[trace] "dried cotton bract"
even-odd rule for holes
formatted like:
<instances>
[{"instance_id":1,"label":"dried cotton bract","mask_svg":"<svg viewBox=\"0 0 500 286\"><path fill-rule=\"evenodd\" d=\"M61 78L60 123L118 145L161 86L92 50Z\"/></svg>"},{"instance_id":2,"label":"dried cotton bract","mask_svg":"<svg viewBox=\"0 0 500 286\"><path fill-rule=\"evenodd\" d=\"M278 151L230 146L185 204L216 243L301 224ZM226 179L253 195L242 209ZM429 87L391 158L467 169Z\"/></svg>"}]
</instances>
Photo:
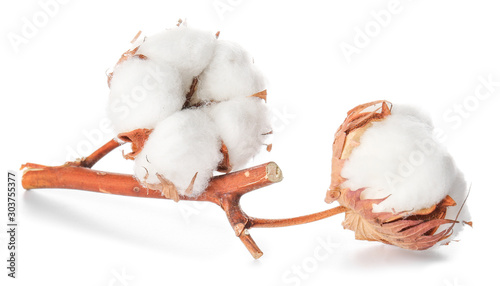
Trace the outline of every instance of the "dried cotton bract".
<instances>
[{"instance_id":1,"label":"dried cotton bract","mask_svg":"<svg viewBox=\"0 0 500 286\"><path fill-rule=\"evenodd\" d=\"M456 167L453 160L442 145L433 139L433 127L430 119L414 108L402 106L395 106L385 101L379 101L358 106L349 112L348 116L337 132L333 148L332 171L332 183L326 197L327 202L337 201L348 208L343 226L354 231L357 239L374 240L410 249L426 249L441 241L448 240L460 230L463 224L458 221L470 220L466 206L463 207L467 191L466 184L462 174Z\"/></svg>"},{"instance_id":2,"label":"dried cotton bract","mask_svg":"<svg viewBox=\"0 0 500 286\"><path fill-rule=\"evenodd\" d=\"M124 53L109 77L110 93L108 112L119 138L132 143L132 152L124 156L129 159L135 159L134 173L136 178L146 187L160 191L168 197L178 201L179 195L196 197L204 191L215 170L228 171L242 167L261 150L271 129L266 103L264 77L254 64L250 54L236 43L217 39L218 34L190 28L182 22L178 27L166 30L138 42L134 48Z\"/></svg>"}]
</instances>

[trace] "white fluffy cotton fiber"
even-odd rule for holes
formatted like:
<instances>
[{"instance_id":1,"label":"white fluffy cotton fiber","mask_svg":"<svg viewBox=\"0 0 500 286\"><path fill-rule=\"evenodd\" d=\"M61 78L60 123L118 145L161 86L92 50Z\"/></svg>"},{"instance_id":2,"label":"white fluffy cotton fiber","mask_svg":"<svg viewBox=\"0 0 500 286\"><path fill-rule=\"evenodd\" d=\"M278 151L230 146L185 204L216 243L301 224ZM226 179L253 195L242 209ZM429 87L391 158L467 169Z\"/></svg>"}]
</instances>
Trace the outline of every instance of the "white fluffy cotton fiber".
<instances>
[{"instance_id":1,"label":"white fluffy cotton fiber","mask_svg":"<svg viewBox=\"0 0 500 286\"><path fill-rule=\"evenodd\" d=\"M213 57L216 41L215 33L200 30L188 27L185 22L178 27L167 29L159 33L146 38L137 51L138 54L142 54L149 58L161 63L166 63L179 70L182 80L184 93L188 92L192 82L193 78L201 74Z\"/></svg>"},{"instance_id":2,"label":"white fluffy cotton fiber","mask_svg":"<svg viewBox=\"0 0 500 286\"><path fill-rule=\"evenodd\" d=\"M196 103L207 101L222 101L240 97L250 96L265 89L265 79L261 72L253 62L253 60L249 53L239 45L233 42L222 40L217 40L213 57L205 70L199 77L199 82L196 93L191 102Z\"/></svg>"},{"instance_id":3,"label":"white fluffy cotton fiber","mask_svg":"<svg viewBox=\"0 0 500 286\"><path fill-rule=\"evenodd\" d=\"M150 59L144 60L136 57L127 60L121 63L114 68L113 77L110 83L110 95L107 110L108 116L112 122L115 130L118 133L131 131L140 128L154 128L157 123L177 111L181 109L185 99L185 95L181 87L181 78L179 72L174 68L166 64L160 64Z\"/></svg>"},{"instance_id":4,"label":"white fluffy cotton fiber","mask_svg":"<svg viewBox=\"0 0 500 286\"><path fill-rule=\"evenodd\" d=\"M366 187L362 194L362 199L377 199L387 197L382 203L373 206L373 212L388 212L415 211L426 208L438 203L449 194L456 202L457 206L447 208L447 218L454 220L465 198L467 190L466 184L462 174L456 167L454 161L440 143L434 140L431 120L419 111L413 108L402 106L393 106L392 114L382 121L374 123L361 137L359 146L355 148L343 167L341 175L348 180L343 183L343 187L353 190ZM459 220L469 220L468 213L465 208L461 214Z\"/></svg>"},{"instance_id":5,"label":"white fluffy cotton fiber","mask_svg":"<svg viewBox=\"0 0 500 286\"><path fill-rule=\"evenodd\" d=\"M267 107L265 103L262 99L254 97L243 97L210 105L204 108L214 122L217 127L217 131L227 148L232 169L238 169L242 167L260 151L266 142L267 133L271 131L269 116Z\"/></svg>"},{"instance_id":6,"label":"white fluffy cotton fiber","mask_svg":"<svg viewBox=\"0 0 500 286\"><path fill-rule=\"evenodd\" d=\"M141 182L149 184L160 184L157 173L172 181L181 195L189 195L195 197L202 193L222 157L220 152L221 142L215 125L206 113L198 109L187 109L175 113L159 123L151 134L143 149L135 159L134 174ZM197 172L197 177L191 194L186 194L185 190L189 185L193 177Z\"/></svg>"}]
</instances>

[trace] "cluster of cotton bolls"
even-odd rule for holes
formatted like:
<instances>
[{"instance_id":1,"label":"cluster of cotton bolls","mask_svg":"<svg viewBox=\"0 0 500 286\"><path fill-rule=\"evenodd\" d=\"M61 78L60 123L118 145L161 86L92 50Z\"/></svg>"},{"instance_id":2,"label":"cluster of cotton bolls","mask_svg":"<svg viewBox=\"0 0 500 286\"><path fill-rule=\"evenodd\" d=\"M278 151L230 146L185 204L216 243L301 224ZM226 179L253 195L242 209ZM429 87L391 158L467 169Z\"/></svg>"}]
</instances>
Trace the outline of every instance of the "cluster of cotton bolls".
<instances>
[{"instance_id":1,"label":"cluster of cotton bolls","mask_svg":"<svg viewBox=\"0 0 500 286\"><path fill-rule=\"evenodd\" d=\"M361 195L361 199L376 199L387 198L380 203L373 205L373 213L388 212L412 212L432 207L442 201L446 196L450 196L457 204L447 208L445 219L456 220L460 210L460 216L457 220L466 221L471 219L466 207L462 208L467 192L467 186L462 173L457 168L454 161L444 147L434 138L433 133L434 128L430 118L415 108L394 105L391 114L381 121L374 121L371 126L365 130L359 141L359 145L355 147L343 167L341 173L342 177L346 179L341 186L353 190L365 188ZM462 227L458 223L454 228L455 235ZM448 227L444 225L441 229Z\"/></svg>"},{"instance_id":2,"label":"cluster of cotton bolls","mask_svg":"<svg viewBox=\"0 0 500 286\"><path fill-rule=\"evenodd\" d=\"M188 27L185 23L180 23L177 27L165 30L155 35L147 37L123 56L114 69L109 82L110 88L110 97L108 105L108 114L117 133L130 132L137 129L153 129L142 149L135 158L134 176L146 186L160 189L165 179L172 183L179 194L194 197L202 193L223 158L221 147L226 146L231 168L236 169L242 167L261 150L266 141L266 135L271 131L270 120L264 99L252 95L265 92L265 83L263 75L255 65L249 53L236 43L219 39L217 34Z\"/></svg>"}]
</instances>

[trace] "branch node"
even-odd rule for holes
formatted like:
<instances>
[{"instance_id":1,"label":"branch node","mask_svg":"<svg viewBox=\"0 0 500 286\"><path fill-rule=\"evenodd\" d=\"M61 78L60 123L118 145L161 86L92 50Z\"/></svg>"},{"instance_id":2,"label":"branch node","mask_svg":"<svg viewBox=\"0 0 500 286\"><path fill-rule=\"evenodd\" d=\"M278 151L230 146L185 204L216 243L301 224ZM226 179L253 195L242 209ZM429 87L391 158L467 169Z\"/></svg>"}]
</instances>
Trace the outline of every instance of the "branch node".
<instances>
[{"instance_id":1,"label":"branch node","mask_svg":"<svg viewBox=\"0 0 500 286\"><path fill-rule=\"evenodd\" d=\"M266 167L266 171L267 179L272 182L275 183L279 182L283 180L283 175L281 170L278 165L274 162L269 162Z\"/></svg>"},{"instance_id":2,"label":"branch node","mask_svg":"<svg viewBox=\"0 0 500 286\"><path fill-rule=\"evenodd\" d=\"M240 237L239 236L243 233L245 229L245 225L242 223L237 223L233 228L235 232L236 236Z\"/></svg>"}]
</instances>

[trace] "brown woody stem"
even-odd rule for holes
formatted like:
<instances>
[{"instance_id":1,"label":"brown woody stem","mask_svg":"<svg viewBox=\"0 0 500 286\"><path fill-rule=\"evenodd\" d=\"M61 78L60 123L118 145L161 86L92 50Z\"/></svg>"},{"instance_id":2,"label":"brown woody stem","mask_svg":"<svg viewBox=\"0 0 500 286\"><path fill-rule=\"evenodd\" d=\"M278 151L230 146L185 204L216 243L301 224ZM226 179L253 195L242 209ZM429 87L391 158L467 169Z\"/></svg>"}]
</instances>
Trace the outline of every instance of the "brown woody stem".
<instances>
[{"instance_id":1,"label":"brown woody stem","mask_svg":"<svg viewBox=\"0 0 500 286\"><path fill-rule=\"evenodd\" d=\"M180 200L199 201L205 201L215 203L223 209L234 231L255 259L263 255L248 231L251 227L281 227L302 224L326 218L345 211L345 207L339 207L313 214L294 218L280 219L263 219L250 217L244 213L239 203L241 196L249 192L281 181L283 177L280 169L274 161L224 175L213 177L204 193L197 197L179 196ZM22 180L22 185L26 190L44 188L59 188L83 190L118 195L153 198L165 198L160 191L149 189L145 187L131 175L99 171L90 169L95 163L121 144L114 140L111 140L92 154L80 161L67 163L61 166L54 167L28 163L21 167L25 169Z\"/></svg>"},{"instance_id":2,"label":"brown woody stem","mask_svg":"<svg viewBox=\"0 0 500 286\"><path fill-rule=\"evenodd\" d=\"M252 227L257 228L262 228L281 227L290 226L308 223L327 218L331 216L345 212L347 208L343 206L337 206L337 207L320 212L302 216L298 217L281 219L272 219L250 218L250 224L248 228Z\"/></svg>"},{"instance_id":3,"label":"brown woody stem","mask_svg":"<svg viewBox=\"0 0 500 286\"><path fill-rule=\"evenodd\" d=\"M116 139L112 139L101 147L95 151L90 155L89 156L84 158L80 161L79 162L79 166L88 168L92 168L95 163L96 163L106 155L113 150L120 146L123 143L119 143Z\"/></svg>"}]
</instances>

